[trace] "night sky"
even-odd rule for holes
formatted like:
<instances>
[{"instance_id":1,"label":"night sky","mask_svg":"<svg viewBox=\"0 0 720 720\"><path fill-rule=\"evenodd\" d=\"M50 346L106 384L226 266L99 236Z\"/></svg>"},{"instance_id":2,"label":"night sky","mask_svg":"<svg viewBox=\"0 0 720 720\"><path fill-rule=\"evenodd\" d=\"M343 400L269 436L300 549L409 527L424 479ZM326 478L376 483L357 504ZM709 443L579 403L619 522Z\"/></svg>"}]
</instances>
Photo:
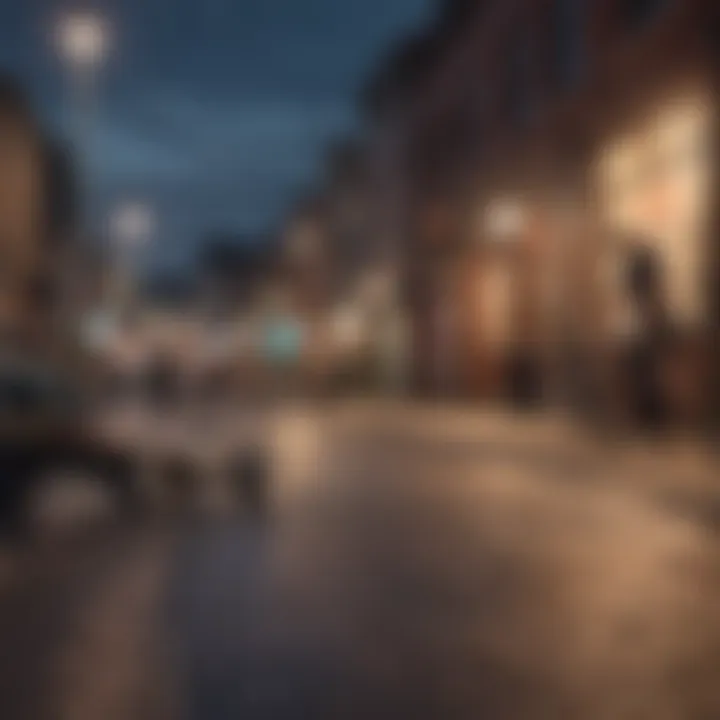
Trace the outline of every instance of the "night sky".
<instances>
[{"instance_id":1,"label":"night sky","mask_svg":"<svg viewBox=\"0 0 720 720\"><path fill-rule=\"evenodd\" d=\"M227 229L244 233L264 232L275 227L294 196L317 177L324 147L331 138L356 126L355 93L368 72L398 35L422 23L429 9L430 0L114 0L95 3L114 23L113 51L102 75L87 147L91 148L92 212L98 222L121 200L140 198L155 207L159 226L150 257L153 265L185 263L205 230ZM21 76L48 125L68 131L70 122L62 75L48 40L48 29L63 3L51 0L0 0L0 67Z\"/></svg>"}]
</instances>

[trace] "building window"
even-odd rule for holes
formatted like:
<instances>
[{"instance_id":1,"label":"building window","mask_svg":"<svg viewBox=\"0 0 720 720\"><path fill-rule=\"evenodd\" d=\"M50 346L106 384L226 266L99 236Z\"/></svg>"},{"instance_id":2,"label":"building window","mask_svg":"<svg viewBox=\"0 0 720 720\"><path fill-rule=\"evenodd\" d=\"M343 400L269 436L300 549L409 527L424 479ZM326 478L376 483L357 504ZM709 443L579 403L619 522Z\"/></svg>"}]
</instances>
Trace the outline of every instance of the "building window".
<instances>
[{"instance_id":1,"label":"building window","mask_svg":"<svg viewBox=\"0 0 720 720\"><path fill-rule=\"evenodd\" d=\"M621 0L619 8L623 24L628 28L632 30L640 30L653 20L662 9L668 5L669 0Z\"/></svg>"},{"instance_id":2,"label":"building window","mask_svg":"<svg viewBox=\"0 0 720 720\"><path fill-rule=\"evenodd\" d=\"M555 82L562 88L571 87L581 80L585 72L588 60L587 53L587 15L589 0L555 0L553 7L552 27L553 31L552 43L553 47L552 69Z\"/></svg>"},{"instance_id":3,"label":"building window","mask_svg":"<svg viewBox=\"0 0 720 720\"><path fill-rule=\"evenodd\" d=\"M515 41L511 47L511 54L509 60L509 103L512 120L519 125L525 125L531 118L533 107L532 56L531 34L528 27L524 27L517 35Z\"/></svg>"}]
</instances>

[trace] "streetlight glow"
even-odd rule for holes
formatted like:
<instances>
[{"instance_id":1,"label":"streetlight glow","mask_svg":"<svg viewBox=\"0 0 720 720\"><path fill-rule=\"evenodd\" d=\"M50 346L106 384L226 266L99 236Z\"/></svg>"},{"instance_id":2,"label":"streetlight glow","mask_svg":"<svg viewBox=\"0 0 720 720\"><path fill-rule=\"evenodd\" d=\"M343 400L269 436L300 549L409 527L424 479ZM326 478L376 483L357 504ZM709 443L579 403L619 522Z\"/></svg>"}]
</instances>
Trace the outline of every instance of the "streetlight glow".
<instances>
[{"instance_id":1,"label":"streetlight glow","mask_svg":"<svg viewBox=\"0 0 720 720\"><path fill-rule=\"evenodd\" d=\"M147 206L140 203L129 203L119 207L110 219L110 229L113 240L124 247L134 247L148 240L152 234L155 226L155 220L151 209Z\"/></svg>"},{"instance_id":2,"label":"streetlight glow","mask_svg":"<svg viewBox=\"0 0 720 720\"><path fill-rule=\"evenodd\" d=\"M90 13L76 13L67 15L60 19L56 29L56 40L59 53L63 59L76 69L92 69L101 64L107 52L108 44L108 33L105 22L97 15Z\"/></svg>"},{"instance_id":3,"label":"streetlight glow","mask_svg":"<svg viewBox=\"0 0 720 720\"><path fill-rule=\"evenodd\" d=\"M112 295L110 300L120 312L136 306L136 265L138 249L150 240L155 228L155 220L151 208L139 202L131 202L119 206L109 218L109 237L115 257L113 264L110 291Z\"/></svg>"},{"instance_id":4,"label":"streetlight glow","mask_svg":"<svg viewBox=\"0 0 720 720\"><path fill-rule=\"evenodd\" d=\"M494 201L484 210L483 223L485 231L493 240L503 242L517 239L524 229L526 220L523 208L519 203L513 200L505 199Z\"/></svg>"}]
</instances>

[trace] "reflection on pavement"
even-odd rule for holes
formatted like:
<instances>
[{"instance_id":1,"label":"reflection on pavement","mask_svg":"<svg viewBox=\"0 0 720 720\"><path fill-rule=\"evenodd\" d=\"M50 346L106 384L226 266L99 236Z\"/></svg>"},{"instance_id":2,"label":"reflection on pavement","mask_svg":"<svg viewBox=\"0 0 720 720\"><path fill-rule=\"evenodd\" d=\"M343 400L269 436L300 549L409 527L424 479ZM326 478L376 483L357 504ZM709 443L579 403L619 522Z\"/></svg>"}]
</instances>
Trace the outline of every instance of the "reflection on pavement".
<instances>
[{"instance_id":1,"label":"reflection on pavement","mask_svg":"<svg viewBox=\"0 0 720 720\"><path fill-rule=\"evenodd\" d=\"M95 529L84 536L27 550L0 588L0 692L8 701L4 717L121 718L432 718L683 718L720 716L720 693L714 680L720 643L718 618L718 544L712 527L680 505L658 501L670 492L713 500L715 467L700 450L684 446L659 452L624 447L600 448L557 420L368 404L279 408L262 425L272 462L272 504L266 519L236 509L177 517L151 514L136 528ZM247 419L227 413L214 424L229 446L240 445ZM202 453L207 436L184 428L182 448ZM167 429L147 417L143 434L149 448ZM218 482L209 469L200 482ZM184 422L173 417L174 433Z\"/></svg>"}]
</instances>

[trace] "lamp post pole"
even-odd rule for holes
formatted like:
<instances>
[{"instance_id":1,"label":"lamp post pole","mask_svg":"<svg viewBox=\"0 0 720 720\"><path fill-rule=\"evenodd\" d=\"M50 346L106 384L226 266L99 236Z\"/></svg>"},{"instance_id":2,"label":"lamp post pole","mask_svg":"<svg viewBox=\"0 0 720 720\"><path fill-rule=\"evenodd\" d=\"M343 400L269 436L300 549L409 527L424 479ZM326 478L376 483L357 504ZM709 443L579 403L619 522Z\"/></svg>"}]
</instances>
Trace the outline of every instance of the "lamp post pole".
<instances>
[{"instance_id":1,"label":"lamp post pole","mask_svg":"<svg viewBox=\"0 0 720 720\"><path fill-rule=\"evenodd\" d=\"M90 134L94 109L96 78L107 55L109 34L104 19L98 15L87 11L65 14L58 21L54 29L56 48L67 77L68 112L71 116L73 149L76 160L76 179L80 210L74 238L67 252L65 271L67 284L64 310L67 338L76 338L82 320L81 293L82 279L80 275L81 259L89 231L88 200L91 185L90 176L92 171Z\"/></svg>"},{"instance_id":2,"label":"lamp post pole","mask_svg":"<svg viewBox=\"0 0 720 720\"><path fill-rule=\"evenodd\" d=\"M137 250L149 243L156 223L150 207L138 202L123 204L115 211L110 221L110 232L113 252L110 297L105 299L115 316L125 316L135 306L136 296L135 276L136 272Z\"/></svg>"}]
</instances>

